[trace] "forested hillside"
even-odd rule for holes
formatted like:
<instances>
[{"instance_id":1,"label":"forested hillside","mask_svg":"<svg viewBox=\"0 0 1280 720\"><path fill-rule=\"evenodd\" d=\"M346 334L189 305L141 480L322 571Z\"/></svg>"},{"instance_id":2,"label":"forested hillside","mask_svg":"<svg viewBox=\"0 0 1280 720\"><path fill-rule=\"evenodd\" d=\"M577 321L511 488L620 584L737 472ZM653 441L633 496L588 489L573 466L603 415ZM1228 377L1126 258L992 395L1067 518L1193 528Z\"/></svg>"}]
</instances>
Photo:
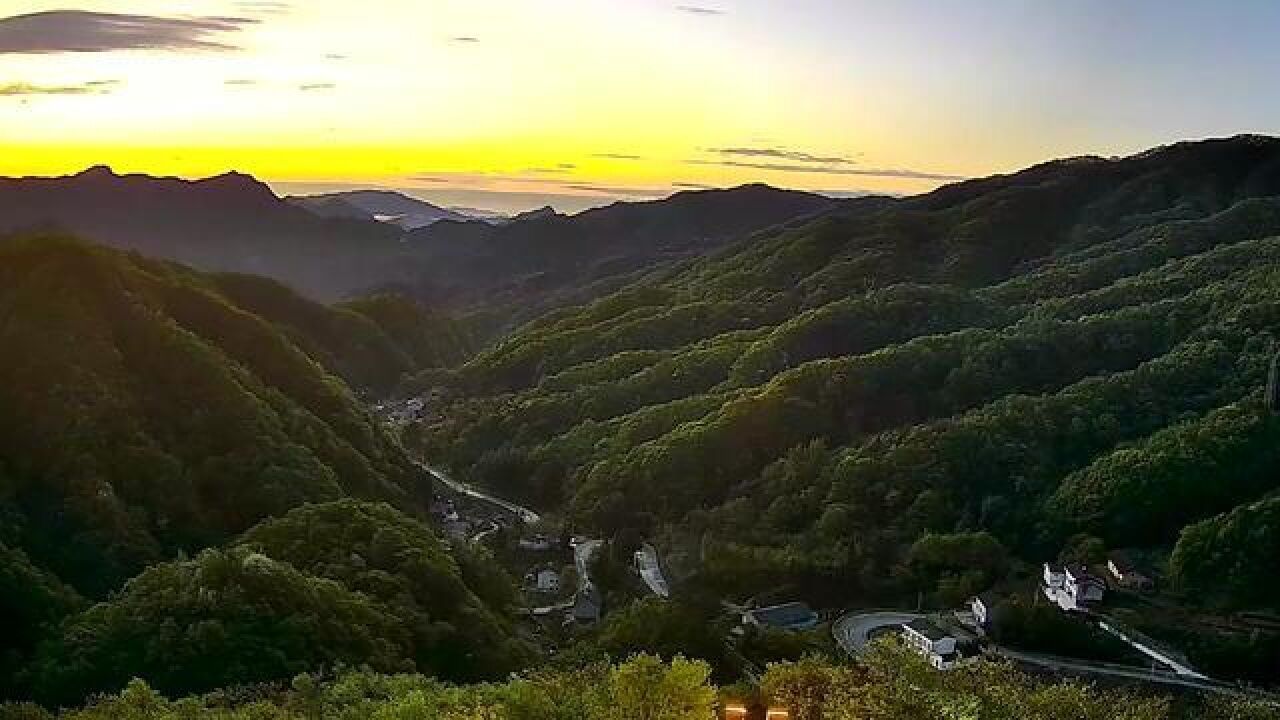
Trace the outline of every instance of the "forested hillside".
<instances>
[{"instance_id":1,"label":"forested hillside","mask_svg":"<svg viewBox=\"0 0 1280 720\"><path fill-rule=\"evenodd\" d=\"M337 660L394 670L417 669L463 678L483 677L520 663L526 651L506 647L509 629L500 614L511 599L505 578L483 558L450 556L429 528L403 513L421 513L432 487L332 370L360 378L388 357L407 356L370 318L309 303L268 281L202 275L183 267L57 237L0 242L0 474L0 601L9 629L0 640L0 694L36 693L50 701L77 702L88 692L117 688L132 676L144 676L173 691L205 690L226 683L272 680Z\"/></svg>"},{"instance_id":2,"label":"forested hillside","mask_svg":"<svg viewBox=\"0 0 1280 720\"><path fill-rule=\"evenodd\" d=\"M394 201L397 213L352 213L332 206L315 213L314 203L282 199L253 177L237 173L196 180L117 173L102 165L66 177L0 178L0 239L9 233L64 232L153 257L178 261L204 271L242 273L274 278L312 299L333 302L385 291L406 293L442 312L472 314L470 325L490 338L549 308L597 297L644 273L715 250L753 232L828 208L834 201L823 196L756 185L721 190L685 191L660 201L620 203L571 216L538 212L495 225L446 212L438 222L407 218L404 226L372 220L372 215L431 212L432 206L403 196L360 193L318 201L343 204Z\"/></svg>"},{"instance_id":3,"label":"forested hillside","mask_svg":"<svg viewBox=\"0 0 1280 720\"><path fill-rule=\"evenodd\" d=\"M1026 564L1054 558L1069 539L1085 533L1111 548L1140 548L1174 560L1170 575L1187 590L1213 584L1211 568L1230 556L1232 582L1192 599L1231 608L1276 606L1274 509L1276 424L1262 400L1280 316L1280 140L1240 137L1166 147L1126 159L1082 158L1046 163L1012 175L966 182L898 201L854 202L639 282L587 305L549 313L443 379L432 375L451 398L440 422L422 428L418 440L428 454L481 482L548 508L566 507L576 525L605 533L637 529L697 558L697 573L716 588L745 595L784 582L821 601L867 603L931 593L947 578L949 597L985 589L961 567L923 578L904 569L913 544L921 537L986 532Z\"/></svg>"}]
</instances>

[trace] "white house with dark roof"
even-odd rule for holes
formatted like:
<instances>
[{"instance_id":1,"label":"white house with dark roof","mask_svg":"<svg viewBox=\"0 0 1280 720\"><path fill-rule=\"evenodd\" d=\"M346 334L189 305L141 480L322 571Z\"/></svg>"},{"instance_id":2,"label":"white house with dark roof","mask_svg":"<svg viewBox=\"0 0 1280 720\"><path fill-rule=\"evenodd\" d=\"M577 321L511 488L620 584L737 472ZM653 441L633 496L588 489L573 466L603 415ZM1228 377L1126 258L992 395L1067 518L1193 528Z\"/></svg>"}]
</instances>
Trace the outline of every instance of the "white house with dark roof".
<instances>
[{"instance_id":1,"label":"white house with dark roof","mask_svg":"<svg viewBox=\"0 0 1280 720\"><path fill-rule=\"evenodd\" d=\"M526 581L531 590L536 592L549 594L558 593L561 588L561 578L559 573L555 570L549 567L542 567L526 576Z\"/></svg>"},{"instance_id":2,"label":"white house with dark roof","mask_svg":"<svg viewBox=\"0 0 1280 720\"><path fill-rule=\"evenodd\" d=\"M957 641L953 635L926 619L919 618L901 626L901 636L906 646L926 658L930 665L939 670L946 670L954 667L959 658L956 645Z\"/></svg>"},{"instance_id":3,"label":"white house with dark roof","mask_svg":"<svg viewBox=\"0 0 1280 720\"><path fill-rule=\"evenodd\" d=\"M1065 581L1065 569L1060 565L1052 563L1044 563L1043 572L1043 583L1045 588L1060 589L1063 585Z\"/></svg>"},{"instance_id":4,"label":"white house with dark roof","mask_svg":"<svg viewBox=\"0 0 1280 720\"><path fill-rule=\"evenodd\" d=\"M1062 566L1046 563L1044 567L1042 591L1048 599L1065 611L1083 611L1100 602L1105 594L1105 582L1099 577L1090 572L1085 566L1077 564Z\"/></svg>"},{"instance_id":5,"label":"white house with dark roof","mask_svg":"<svg viewBox=\"0 0 1280 720\"><path fill-rule=\"evenodd\" d=\"M1079 609L1101 602L1105 593L1106 585L1102 578L1095 575L1082 565L1068 565L1065 569L1065 579L1064 588Z\"/></svg>"}]
</instances>

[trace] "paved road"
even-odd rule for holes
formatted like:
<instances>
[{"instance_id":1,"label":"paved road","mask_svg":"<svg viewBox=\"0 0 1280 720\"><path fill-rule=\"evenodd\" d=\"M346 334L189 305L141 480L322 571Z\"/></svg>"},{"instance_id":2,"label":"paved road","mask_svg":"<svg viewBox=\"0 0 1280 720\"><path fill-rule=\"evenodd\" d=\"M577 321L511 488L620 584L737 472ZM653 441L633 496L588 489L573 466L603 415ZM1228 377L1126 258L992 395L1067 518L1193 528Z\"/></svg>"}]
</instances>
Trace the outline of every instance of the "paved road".
<instances>
[{"instance_id":1,"label":"paved road","mask_svg":"<svg viewBox=\"0 0 1280 720\"><path fill-rule=\"evenodd\" d=\"M523 611L529 614L536 617L547 616L559 611L565 611L571 609L574 605L574 598L569 599L555 604L544 606L528 608Z\"/></svg>"},{"instance_id":2,"label":"paved road","mask_svg":"<svg viewBox=\"0 0 1280 720\"><path fill-rule=\"evenodd\" d=\"M540 520L540 515L533 510L510 501L495 497L471 486L451 478L443 471L419 461L415 461L418 466L455 491L497 506L517 516L526 524L534 524Z\"/></svg>"},{"instance_id":3,"label":"paved road","mask_svg":"<svg viewBox=\"0 0 1280 720\"><path fill-rule=\"evenodd\" d=\"M1169 653L1156 648L1153 643L1131 631L1127 631L1114 621L1102 619L1095 623L1103 630L1115 636L1142 654L1171 669L1175 674L1199 681L1211 681L1209 677L1195 670Z\"/></svg>"},{"instance_id":4,"label":"paved road","mask_svg":"<svg viewBox=\"0 0 1280 720\"><path fill-rule=\"evenodd\" d=\"M488 537L498 531L499 527L497 523L493 522L488 522L484 529L478 532L471 537L470 542L473 544L480 544Z\"/></svg>"},{"instance_id":5,"label":"paved road","mask_svg":"<svg viewBox=\"0 0 1280 720\"><path fill-rule=\"evenodd\" d=\"M833 624L832 632L835 639L845 652L852 656L858 655L873 637L872 636L925 616L920 614L896 611L877 611L879 612L852 613L842 616Z\"/></svg>"},{"instance_id":6,"label":"paved road","mask_svg":"<svg viewBox=\"0 0 1280 720\"><path fill-rule=\"evenodd\" d=\"M1160 684L1214 691L1236 692L1235 688L1224 683L1177 674L1155 672L1146 669L1017 651L990 644L987 654L993 655L1058 672L1069 672L1139 680ZM924 616L919 614L895 611L848 613L835 621L832 631L837 642L850 656L857 656L875 634Z\"/></svg>"},{"instance_id":7,"label":"paved road","mask_svg":"<svg viewBox=\"0 0 1280 720\"><path fill-rule=\"evenodd\" d=\"M579 591L585 591L591 584L589 573L591 560L594 555L603 545L603 541L598 539L575 538L570 542L574 553L575 565L577 571Z\"/></svg>"},{"instance_id":8,"label":"paved road","mask_svg":"<svg viewBox=\"0 0 1280 720\"><path fill-rule=\"evenodd\" d=\"M651 544L645 543L635 554L636 561L641 578L652 592L659 597L666 598L670 596L669 585L662 572L660 565L657 551Z\"/></svg>"},{"instance_id":9,"label":"paved road","mask_svg":"<svg viewBox=\"0 0 1280 720\"><path fill-rule=\"evenodd\" d=\"M1178 686L1202 690L1234 692L1235 688L1227 684L1209 680L1203 680L1172 673L1152 671L1142 668L1124 666L1106 663L1097 663L1069 658L1065 658L1034 653L1026 653L1002 647L992 646L991 654L1058 672L1070 672L1140 680L1158 684Z\"/></svg>"}]
</instances>

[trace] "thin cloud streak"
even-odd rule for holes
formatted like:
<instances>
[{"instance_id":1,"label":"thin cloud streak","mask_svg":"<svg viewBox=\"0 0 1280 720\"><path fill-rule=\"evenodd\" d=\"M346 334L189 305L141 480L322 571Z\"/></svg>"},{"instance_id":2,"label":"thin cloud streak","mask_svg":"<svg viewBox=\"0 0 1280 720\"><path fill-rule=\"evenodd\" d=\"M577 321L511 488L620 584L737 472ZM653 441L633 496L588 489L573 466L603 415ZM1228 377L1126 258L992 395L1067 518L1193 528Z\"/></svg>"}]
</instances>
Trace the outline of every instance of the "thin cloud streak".
<instances>
[{"instance_id":1,"label":"thin cloud streak","mask_svg":"<svg viewBox=\"0 0 1280 720\"><path fill-rule=\"evenodd\" d=\"M668 196L671 191L652 187L608 185L584 181L568 183L565 178L556 174L493 174L478 172L471 173L429 172L406 177L410 181L469 190L490 190L507 192L506 188L545 188L550 191L565 191L597 194L619 198L650 198Z\"/></svg>"},{"instance_id":2,"label":"thin cloud streak","mask_svg":"<svg viewBox=\"0 0 1280 720\"><path fill-rule=\"evenodd\" d=\"M0 84L0 97L19 97L49 95L74 95L107 94L111 92L113 87L119 84L119 80L101 80L72 85L60 85L56 86L38 85L27 83L16 83Z\"/></svg>"},{"instance_id":3,"label":"thin cloud streak","mask_svg":"<svg viewBox=\"0 0 1280 720\"><path fill-rule=\"evenodd\" d=\"M0 18L0 54L92 53L134 49L212 51L225 51L239 49L220 39L224 35L238 32L259 21L253 19L230 17L166 17L68 10L60 10Z\"/></svg>"},{"instance_id":4,"label":"thin cloud streak","mask_svg":"<svg viewBox=\"0 0 1280 720\"><path fill-rule=\"evenodd\" d=\"M312 83L302 84L298 86L298 90L305 92L329 90L335 89L337 87L335 83L327 82L318 82Z\"/></svg>"},{"instance_id":5,"label":"thin cloud streak","mask_svg":"<svg viewBox=\"0 0 1280 720\"><path fill-rule=\"evenodd\" d=\"M563 184L564 189L602 194L617 197L654 198L667 196L670 192L649 188L601 185L586 183Z\"/></svg>"},{"instance_id":6,"label":"thin cloud streak","mask_svg":"<svg viewBox=\"0 0 1280 720\"><path fill-rule=\"evenodd\" d=\"M802 151L780 148L723 147L722 147L720 148L708 148L706 152L729 156L768 158L807 163L848 165L853 163L852 159L846 156L833 155L825 156Z\"/></svg>"},{"instance_id":7,"label":"thin cloud streak","mask_svg":"<svg viewBox=\"0 0 1280 720\"><path fill-rule=\"evenodd\" d=\"M630 154L618 153L595 153L590 157L601 159L606 159L632 161L637 161L645 159L642 156Z\"/></svg>"},{"instance_id":8,"label":"thin cloud streak","mask_svg":"<svg viewBox=\"0 0 1280 720\"><path fill-rule=\"evenodd\" d=\"M717 166L785 172L854 176L930 180L950 182L966 180L966 176L937 173L907 169L886 168L830 167L812 165L737 161L733 160L689 160L688 163L698 165Z\"/></svg>"},{"instance_id":9,"label":"thin cloud streak","mask_svg":"<svg viewBox=\"0 0 1280 720\"><path fill-rule=\"evenodd\" d=\"M273 0L240 0L234 4L239 9L245 12L269 15L276 15L285 14L291 12L293 8L292 3Z\"/></svg>"},{"instance_id":10,"label":"thin cloud streak","mask_svg":"<svg viewBox=\"0 0 1280 720\"><path fill-rule=\"evenodd\" d=\"M526 168L523 172L535 174L562 174L576 169L578 165L571 163L559 163L553 166L546 166Z\"/></svg>"},{"instance_id":11,"label":"thin cloud streak","mask_svg":"<svg viewBox=\"0 0 1280 720\"><path fill-rule=\"evenodd\" d=\"M703 6L683 5L678 5L675 9L683 13L705 16L716 16L725 15L724 11L717 9Z\"/></svg>"}]
</instances>

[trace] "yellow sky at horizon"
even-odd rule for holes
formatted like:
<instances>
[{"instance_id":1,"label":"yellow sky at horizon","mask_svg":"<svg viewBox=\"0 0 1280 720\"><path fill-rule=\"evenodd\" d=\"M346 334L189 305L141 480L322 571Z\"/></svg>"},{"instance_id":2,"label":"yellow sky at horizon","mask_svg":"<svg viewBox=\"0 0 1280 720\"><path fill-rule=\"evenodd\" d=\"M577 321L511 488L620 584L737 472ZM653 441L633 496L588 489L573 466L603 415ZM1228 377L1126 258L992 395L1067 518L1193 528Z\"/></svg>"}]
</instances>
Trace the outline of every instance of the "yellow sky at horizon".
<instances>
[{"instance_id":1,"label":"yellow sky at horizon","mask_svg":"<svg viewBox=\"0 0 1280 720\"><path fill-rule=\"evenodd\" d=\"M197 177L234 169L276 181L357 182L414 187L418 176L451 176L505 189L540 188L571 194L592 193L574 185L640 188L704 185L724 186L758 181L813 190L916 192L936 187L942 180L834 174L819 166L807 172L758 166L798 166L765 158L739 158L756 167L716 164L720 157L705 150L717 147L791 148L866 162L871 149L813 119L834 109L815 98L792 80L792 59L778 58L746 68L741 63L749 36L726 28L725 18L681 12L664 3L553 2L549 3L375 2L364 4L313 2L254 14L252 5L211 0L175 2L130 1L128 12L169 17L244 16L257 21L215 39L239 46L237 50L181 52L133 49L114 52L0 55L4 76L35 85L55 87L105 81L115 83L104 93L0 98L20 112L0 114L0 175L70 174L92 164L107 164L120 171ZM34 12L64 7L61 3L19 0L16 10ZM78 9L120 12L121 2L88 2Z\"/></svg>"},{"instance_id":2,"label":"yellow sky at horizon","mask_svg":"<svg viewBox=\"0 0 1280 720\"><path fill-rule=\"evenodd\" d=\"M4 0L0 14L0 175L60 175L103 163L123 172L199 177L236 169L273 182L366 184L428 190L440 184L494 191L620 197L694 186L729 186L753 181L822 192L923 192L958 177L1007 171L1057 155L1134 150L1178 138L1183 131L1108 117L1107 129L1063 113L1082 111L1054 93L1080 92L1094 77L1070 67L1048 87L1037 63L1059 62L1052 42L1005 31L982 11L923 26L913 2L887 7L867 1L798 0L785 6L763 0L715 0L692 6L657 0L370 0L356 4L335 0ZM69 52L57 43L86 42L84 34L117 29L121 13L135 14L126 29L149 33L142 47L99 48L101 52ZM19 25L25 37L4 34L13 17L56 10L36 32ZM1209 119L1186 125L1191 133L1218 128ZM1070 17L1046 23L1055 33Z\"/></svg>"}]
</instances>

